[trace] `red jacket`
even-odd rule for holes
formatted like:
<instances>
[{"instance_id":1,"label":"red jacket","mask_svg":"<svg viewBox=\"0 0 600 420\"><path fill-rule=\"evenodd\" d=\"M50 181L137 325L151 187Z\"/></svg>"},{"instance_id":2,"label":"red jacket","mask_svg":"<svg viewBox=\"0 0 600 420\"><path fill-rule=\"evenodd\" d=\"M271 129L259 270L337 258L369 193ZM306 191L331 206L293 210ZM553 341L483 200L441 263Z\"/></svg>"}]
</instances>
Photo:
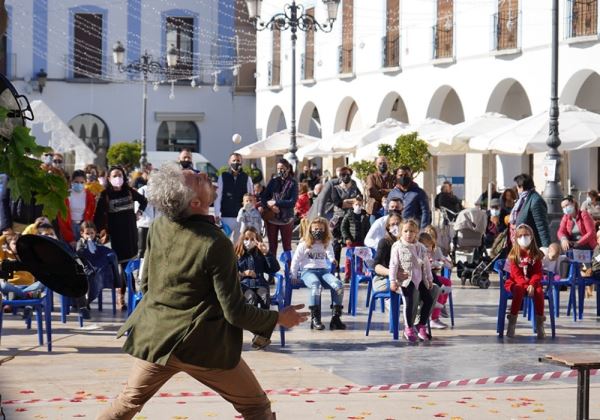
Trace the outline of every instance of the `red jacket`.
<instances>
[{"instance_id":1,"label":"red jacket","mask_svg":"<svg viewBox=\"0 0 600 420\"><path fill-rule=\"evenodd\" d=\"M295 205L295 211L297 215L301 218L305 217L305 216L308 212L311 206L309 197L307 193L304 193L299 195L297 201Z\"/></svg>"},{"instance_id":2,"label":"red jacket","mask_svg":"<svg viewBox=\"0 0 600 420\"><path fill-rule=\"evenodd\" d=\"M505 283L504 287L509 292L511 291L512 285L517 284L525 287L531 285L535 288L541 287L541 282L543 275L542 263L541 259L532 261L528 261L528 251L521 251L521 263L516 263L510 262L510 276ZM527 268L527 272L525 275L525 265Z\"/></svg>"},{"instance_id":3,"label":"red jacket","mask_svg":"<svg viewBox=\"0 0 600 420\"><path fill-rule=\"evenodd\" d=\"M594 220L587 211L578 210L575 222L579 229L581 237L574 247L593 250L597 246L595 224ZM557 233L558 240L565 238L570 241L574 225L571 215L564 215L561 220L560 226Z\"/></svg>"},{"instance_id":4,"label":"red jacket","mask_svg":"<svg viewBox=\"0 0 600 420\"><path fill-rule=\"evenodd\" d=\"M67 211L66 218L63 218L61 214L58 215L57 220L61 236L64 242L70 243L75 240L72 229L70 205L68 197L65 201ZM96 205L96 200L94 195L89 190L85 190L86 195L85 200L85 208L83 217L83 221L93 221Z\"/></svg>"}]
</instances>

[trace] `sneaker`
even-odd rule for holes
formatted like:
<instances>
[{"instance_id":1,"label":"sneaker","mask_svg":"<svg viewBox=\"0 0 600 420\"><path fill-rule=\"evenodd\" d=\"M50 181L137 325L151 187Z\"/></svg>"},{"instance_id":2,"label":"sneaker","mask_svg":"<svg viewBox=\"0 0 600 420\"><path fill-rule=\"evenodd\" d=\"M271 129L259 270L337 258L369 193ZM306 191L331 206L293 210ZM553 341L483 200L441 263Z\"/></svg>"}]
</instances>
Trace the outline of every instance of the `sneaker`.
<instances>
[{"instance_id":1,"label":"sneaker","mask_svg":"<svg viewBox=\"0 0 600 420\"><path fill-rule=\"evenodd\" d=\"M89 309L87 307L83 307L79 309L79 313L82 318L86 320L92 319L91 318L91 317Z\"/></svg>"},{"instance_id":2,"label":"sneaker","mask_svg":"<svg viewBox=\"0 0 600 420\"><path fill-rule=\"evenodd\" d=\"M437 301L434 305L434 309L439 309L441 310L444 306L444 305L438 302Z\"/></svg>"},{"instance_id":3,"label":"sneaker","mask_svg":"<svg viewBox=\"0 0 600 420\"><path fill-rule=\"evenodd\" d=\"M431 328L436 329L447 329L448 327L449 326L440 320L438 319L433 320L433 318L430 322L430 324Z\"/></svg>"},{"instance_id":4,"label":"sneaker","mask_svg":"<svg viewBox=\"0 0 600 420\"><path fill-rule=\"evenodd\" d=\"M413 329L414 328L409 327L405 327L404 331L404 335L407 340L411 342L416 342L417 340L417 338Z\"/></svg>"},{"instance_id":5,"label":"sneaker","mask_svg":"<svg viewBox=\"0 0 600 420\"><path fill-rule=\"evenodd\" d=\"M443 285L440 288L441 293L449 294L452 291L452 287L451 286Z\"/></svg>"},{"instance_id":6,"label":"sneaker","mask_svg":"<svg viewBox=\"0 0 600 420\"><path fill-rule=\"evenodd\" d=\"M26 319L24 320L30 319L32 315L33 309L31 306L26 306L23 308L23 312L22 319Z\"/></svg>"},{"instance_id":7,"label":"sneaker","mask_svg":"<svg viewBox=\"0 0 600 420\"><path fill-rule=\"evenodd\" d=\"M449 314L446 305L444 305L441 309L441 316L445 318L449 318Z\"/></svg>"},{"instance_id":8,"label":"sneaker","mask_svg":"<svg viewBox=\"0 0 600 420\"><path fill-rule=\"evenodd\" d=\"M428 334L427 329L425 325L419 324L418 326L417 324L418 334L418 338L423 341L429 341L430 339Z\"/></svg>"}]
</instances>

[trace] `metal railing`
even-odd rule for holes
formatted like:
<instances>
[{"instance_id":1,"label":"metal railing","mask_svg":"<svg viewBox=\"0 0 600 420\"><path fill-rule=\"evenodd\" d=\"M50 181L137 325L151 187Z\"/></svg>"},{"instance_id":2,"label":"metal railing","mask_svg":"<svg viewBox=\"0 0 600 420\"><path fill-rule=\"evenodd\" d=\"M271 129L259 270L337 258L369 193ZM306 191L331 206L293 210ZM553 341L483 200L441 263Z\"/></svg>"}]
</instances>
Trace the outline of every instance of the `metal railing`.
<instances>
[{"instance_id":1,"label":"metal railing","mask_svg":"<svg viewBox=\"0 0 600 420\"><path fill-rule=\"evenodd\" d=\"M353 72L353 47L346 48L342 45L338 45L338 74L347 74Z\"/></svg>"},{"instance_id":2,"label":"metal railing","mask_svg":"<svg viewBox=\"0 0 600 420\"><path fill-rule=\"evenodd\" d=\"M400 38L398 34L392 37L387 35L382 38L382 55L383 61L382 65L384 68L391 67L399 67L400 63Z\"/></svg>"},{"instance_id":3,"label":"metal railing","mask_svg":"<svg viewBox=\"0 0 600 420\"><path fill-rule=\"evenodd\" d=\"M566 34L567 38L573 38L577 37L598 35L599 31L598 24L598 0L568 0L567 5L567 21Z\"/></svg>"},{"instance_id":4,"label":"metal railing","mask_svg":"<svg viewBox=\"0 0 600 420\"><path fill-rule=\"evenodd\" d=\"M433 25L432 29L433 35L433 59L450 58L454 58L454 30L455 26L453 23L450 28L446 30L444 22L440 24Z\"/></svg>"},{"instance_id":5,"label":"metal railing","mask_svg":"<svg viewBox=\"0 0 600 420\"><path fill-rule=\"evenodd\" d=\"M493 50L507 50L520 48L521 12L513 13L506 11L493 14Z\"/></svg>"}]
</instances>

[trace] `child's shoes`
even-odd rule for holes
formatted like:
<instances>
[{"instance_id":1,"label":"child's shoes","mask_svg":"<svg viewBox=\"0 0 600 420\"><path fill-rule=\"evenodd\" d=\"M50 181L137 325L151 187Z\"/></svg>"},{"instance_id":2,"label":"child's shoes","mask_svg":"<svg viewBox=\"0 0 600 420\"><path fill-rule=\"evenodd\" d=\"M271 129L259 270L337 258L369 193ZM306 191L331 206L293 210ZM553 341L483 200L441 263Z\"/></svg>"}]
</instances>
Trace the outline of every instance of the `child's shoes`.
<instances>
[{"instance_id":1,"label":"child's shoes","mask_svg":"<svg viewBox=\"0 0 600 420\"><path fill-rule=\"evenodd\" d=\"M406 339L412 343L416 342L417 341L417 337L413 328L407 326L404 330L404 335Z\"/></svg>"},{"instance_id":2,"label":"child's shoes","mask_svg":"<svg viewBox=\"0 0 600 420\"><path fill-rule=\"evenodd\" d=\"M429 341L430 339L425 325L421 324L419 324L416 326L419 334L417 334L419 339L423 341Z\"/></svg>"}]
</instances>

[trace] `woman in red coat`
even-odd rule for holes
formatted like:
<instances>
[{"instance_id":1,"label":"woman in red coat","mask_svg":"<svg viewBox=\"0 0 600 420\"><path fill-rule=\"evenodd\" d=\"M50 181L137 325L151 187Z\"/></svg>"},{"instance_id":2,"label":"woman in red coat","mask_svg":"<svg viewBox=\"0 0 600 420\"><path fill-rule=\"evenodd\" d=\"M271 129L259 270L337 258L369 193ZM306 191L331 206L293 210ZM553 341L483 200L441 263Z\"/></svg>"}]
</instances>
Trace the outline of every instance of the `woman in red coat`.
<instances>
[{"instance_id":1,"label":"woman in red coat","mask_svg":"<svg viewBox=\"0 0 600 420\"><path fill-rule=\"evenodd\" d=\"M95 196L85 188L86 177L84 172L80 170L75 170L71 178L71 187L69 196L65 201L67 212L66 216L59 215L57 220L61 237L74 248L76 243L80 237L80 226L83 221L93 221L96 207L96 203Z\"/></svg>"},{"instance_id":2,"label":"woman in red coat","mask_svg":"<svg viewBox=\"0 0 600 420\"><path fill-rule=\"evenodd\" d=\"M564 214L561 220L560 226L557 235L561 243L561 247L565 252L572 248L579 249L593 250L597 246L595 223L591 215L586 211L580 210L578 204L571 195L564 197L561 202L561 206Z\"/></svg>"},{"instance_id":3,"label":"woman in red coat","mask_svg":"<svg viewBox=\"0 0 600 420\"><path fill-rule=\"evenodd\" d=\"M516 323L523 300L526 294L534 299L536 329L538 338L545 338L544 325L544 292L541 283L543 273L542 266L542 260L544 256L536 244L534 233L531 227L525 224L520 224L516 229L515 234L516 240L512 247L508 257L510 265L510 276L506 281L504 285L505 289L513 295L510 312L507 316L508 322L506 337L514 337L515 331Z\"/></svg>"}]
</instances>

